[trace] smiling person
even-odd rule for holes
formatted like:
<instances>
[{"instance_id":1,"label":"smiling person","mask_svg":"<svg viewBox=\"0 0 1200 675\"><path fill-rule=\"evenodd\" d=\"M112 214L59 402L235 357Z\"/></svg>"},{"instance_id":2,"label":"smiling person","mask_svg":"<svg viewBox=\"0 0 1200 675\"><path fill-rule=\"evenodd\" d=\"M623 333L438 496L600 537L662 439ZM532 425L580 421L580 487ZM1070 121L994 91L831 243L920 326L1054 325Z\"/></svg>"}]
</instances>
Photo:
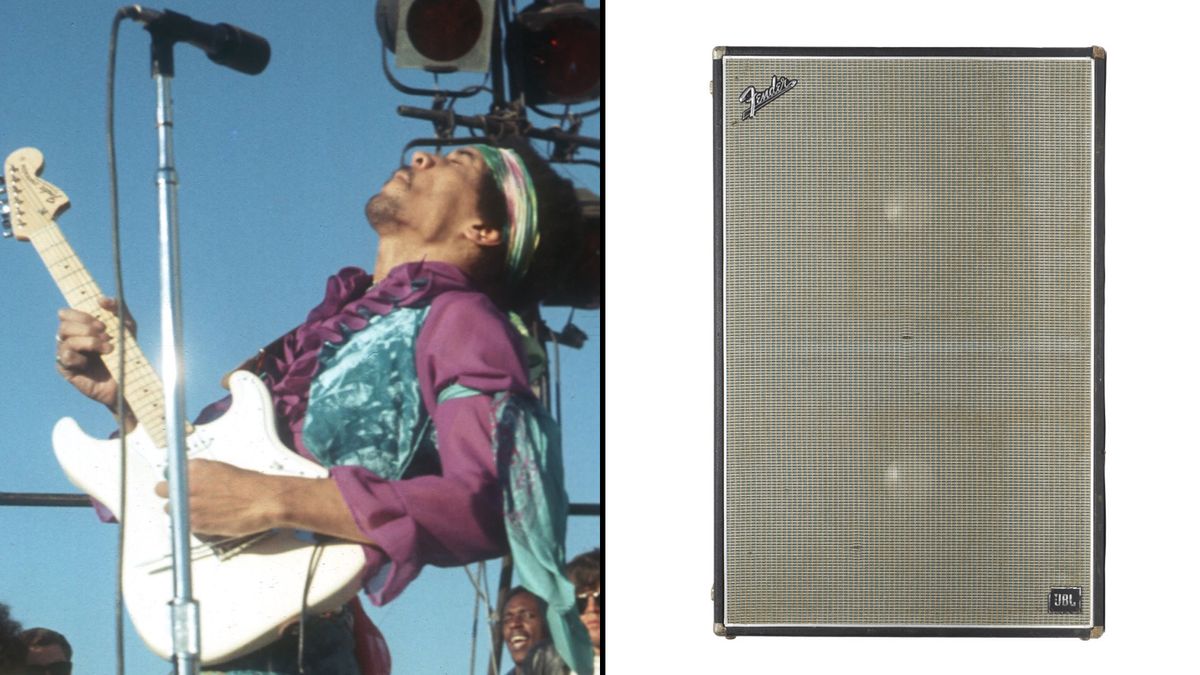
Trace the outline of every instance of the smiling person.
<instances>
[{"instance_id":1,"label":"smiling person","mask_svg":"<svg viewBox=\"0 0 1200 675\"><path fill-rule=\"evenodd\" d=\"M506 675L569 675L571 671L548 639L548 632L545 617L547 603L524 587L519 586L510 590L501 609L502 635L515 666Z\"/></svg>"},{"instance_id":2,"label":"smiling person","mask_svg":"<svg viewBox=\"0 0 1200 675\"><path fill-rule=\"evenodd\" d=\"M445 154L414 153L411 165L398 169L366 204L366 219L379 238L371 271L347 267L328 279L325 296L302 324L262 351L252 367L270 391L285 444L330 469L330 478L320 480L260 474L215 461L189 461L191 525L200 534L238 536L279 528L306 530L363 544L367 563L362 585L376 605L393 600L427 564L454 566L511 553L521 582L550 601L545 627L577 674L592 671L587 635L575 609L573 587L564 575L561 557L567 509L557 428L531 392L525 356L528 347L507 311L528 300L579 215L573 189L524 144L510 149L472 144ZM342 610L310 618L305 624L304 669L325 674L388 672L390 660L381 638L355 599ZM97 356L115 348L101 323L85 313L61 309L56 356L59 372L86 395L117 410L117 387ZM300 672L294 630L259 651L212 668L212 672L289 674ZM230 407L229 398L206 408L196 422L210 422ZM129 415L118 423L131 430L137 422ZM154 488L165 498L165 483Z\"/></svg>"}]
</instances>

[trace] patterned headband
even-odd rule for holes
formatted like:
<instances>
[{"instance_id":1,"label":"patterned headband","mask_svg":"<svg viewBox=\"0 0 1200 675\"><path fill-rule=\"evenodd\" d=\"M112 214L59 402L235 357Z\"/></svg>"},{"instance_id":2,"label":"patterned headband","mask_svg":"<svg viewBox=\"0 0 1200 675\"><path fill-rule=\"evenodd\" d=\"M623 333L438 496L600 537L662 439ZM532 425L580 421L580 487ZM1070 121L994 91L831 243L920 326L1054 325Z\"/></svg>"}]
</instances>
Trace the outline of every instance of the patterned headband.
<instances>
[{"instance_id":1,"label":"patterned headband","mask_svg":"<svg viewBox=\"0 0 1200 675\"><path fill-rule=\"evenodd\" d=\"M533 184L524 163L516 153L509 149L500 149L487 145L477 144L470 146L480 152L505 198L508 221L501 229L503 240L506 247L506 268L507 280L510 284L521 280L528 270L539 239L537 216L537 199Z\"/></svg>"}]
</instances>

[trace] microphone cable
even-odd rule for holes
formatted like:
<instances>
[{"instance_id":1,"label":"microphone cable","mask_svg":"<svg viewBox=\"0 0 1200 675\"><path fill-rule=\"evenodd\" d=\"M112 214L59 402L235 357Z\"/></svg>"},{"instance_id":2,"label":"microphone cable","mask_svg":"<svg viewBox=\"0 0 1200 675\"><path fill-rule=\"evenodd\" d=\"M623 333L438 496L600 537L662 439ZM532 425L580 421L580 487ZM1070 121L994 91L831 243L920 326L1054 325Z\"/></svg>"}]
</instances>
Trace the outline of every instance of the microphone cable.
<instances>
[{"instance_id":1,"label":"microphone cable","mask_svg":"<svg viewBox=\"0 0 1200 675\"><path fill-rule=\"evenodd\" d=\"M117 383L117 407L119 446L119 483L120 505L118 509L118 541L116 561L115 635L116 675L124 675L124 625L123 578L126 510L126 475L127 449L125 385L125 319L126 315L120 240L118 180L115 147L114 105L116 56L120 21L132 17L128 6L118 10L112 22L109 44L106 80L106 140L110 185L111 229L118 331L116 350L118 362Z\"/></svg>"}]
</instances>

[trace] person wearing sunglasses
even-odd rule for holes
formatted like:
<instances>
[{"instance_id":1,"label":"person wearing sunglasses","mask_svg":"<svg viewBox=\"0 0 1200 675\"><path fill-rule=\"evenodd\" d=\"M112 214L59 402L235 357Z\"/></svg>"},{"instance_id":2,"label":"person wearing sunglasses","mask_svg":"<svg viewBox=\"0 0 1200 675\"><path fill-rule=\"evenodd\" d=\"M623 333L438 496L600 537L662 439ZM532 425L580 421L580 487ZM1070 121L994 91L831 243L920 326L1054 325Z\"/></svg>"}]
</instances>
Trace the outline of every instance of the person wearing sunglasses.
<instances>
[{"instance_id":1,"label":"person wearing sunglasses","mask_svg":"<svg viewBox=\"0 0 1200 675\"><path fill-rule=\"evenodd\" d=\"M599 674L601 665L601 613L602 603L601 580L601 569L602 557L600 549L597 548L574 557L567 565L566 570L568 577L576 587L576 602L580 617L589 635L594 650L593 672Z\"/></svg>"},{"instance_id":2,"label":"person wearing sunglasses","mask_svg":"<svg viewBox=\"0 0 1200 675\"><path fill-rule=\"evenodd\" d=\"M72 648L66 638L56 631L40 627L26 630L20 634L20 638L27 648L25 675L70 675L72 671Z\"/></svg>"}]
</instances>

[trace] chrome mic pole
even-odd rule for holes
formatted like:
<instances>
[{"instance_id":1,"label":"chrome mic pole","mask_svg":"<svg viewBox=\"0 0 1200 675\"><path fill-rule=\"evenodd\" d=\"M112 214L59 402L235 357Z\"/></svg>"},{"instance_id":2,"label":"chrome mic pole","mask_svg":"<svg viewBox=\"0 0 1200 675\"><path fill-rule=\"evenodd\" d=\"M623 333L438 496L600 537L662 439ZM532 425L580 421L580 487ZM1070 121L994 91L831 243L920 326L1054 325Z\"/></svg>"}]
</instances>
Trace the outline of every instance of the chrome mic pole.
<instances>
[{"instance_id":1,"label":"chrome mic pole","mask_svg":"<svg viewBox=\"0 0 1200 675\"><path fill-rule=\"evenodd\" d=\"M185 435L188 429L185 419L181 304L181 287L177 193L178 182L174 159L171 85L174 75L173 49L176 42L184 42L202 49L213 62L250 75L261 73L269 61L270 47L266 40L252 33L224 23L210 25L169 10L160 11L132 5L119 10L121 16L139 21L151 35L151 64L157 99L156 125L158 141L158 165L156 176L159 215L162 358L165 427L167 443L167 476L173 562L174 596L170 604L174 662L177 675L197 675L200 664L200 607L192 594L190 516Z\"/></svg>"},{"instance_id":2,"label":"chrome mic pole","mask_svg":"<svg viewBox=\"0 0 1200 675\"><path fill-rule=\"evenodd\" d=\"M152 31L152 73L156 86L157 109L158 165L156 176L159 218L162 362L168 461L167 472L173 558L174 595L170 608L176 675L195 675L199 672L200 638L199 606L192 594L190 519L184 413L184 381L182 363L182 332L177 195L178 181L174 162L171 84L173 77L173 39L166 39Z\"/></svg>"}]
</instances>

